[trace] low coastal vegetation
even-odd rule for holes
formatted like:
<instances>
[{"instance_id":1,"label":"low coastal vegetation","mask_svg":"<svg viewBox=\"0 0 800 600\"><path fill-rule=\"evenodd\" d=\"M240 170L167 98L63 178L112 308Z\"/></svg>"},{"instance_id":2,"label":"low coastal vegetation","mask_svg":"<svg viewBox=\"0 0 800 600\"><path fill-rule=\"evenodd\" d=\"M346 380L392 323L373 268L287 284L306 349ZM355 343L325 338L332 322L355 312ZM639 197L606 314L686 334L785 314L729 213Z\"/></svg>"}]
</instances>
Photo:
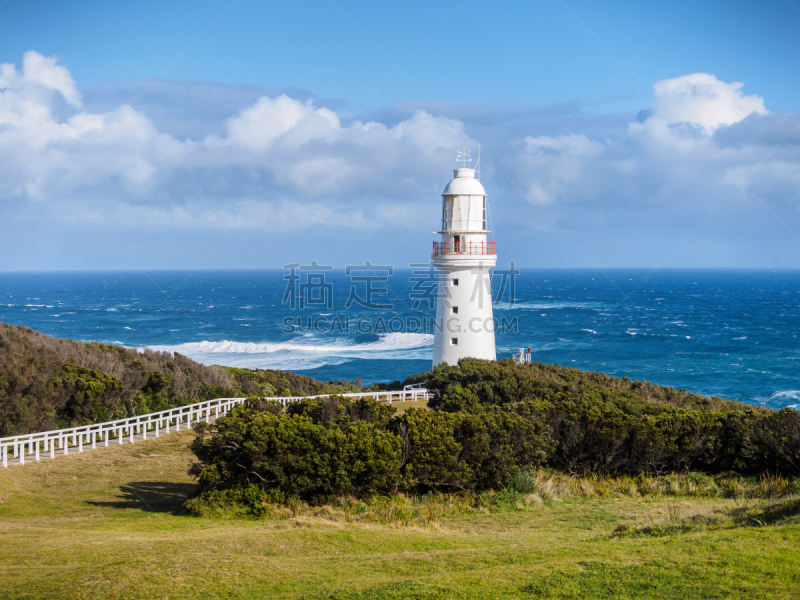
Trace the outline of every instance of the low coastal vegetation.
<instances>
[{"instance_id":1,"label":"low coastal vegetation","mask_svg":"<svg viewBox=\"0 0 800 600\"><path fill-rule=\"evenodd\" d=\"M254 370L205 366L177 353L159 352L146 349L139 351L119 346L59 339L23 327L0 323L0 437L64 428L124 418L215 398L249 395L270 396L308 395L322 393L341 393L357 389L353 382L325 383L298 374L272 370Z\"/></svg>"},{"instance_id":2,"label":"low coastal vegetation","mask_svg":"<svg viewBox=\"0 0 800 600\"><path fill-rule=\"evenodd\" d=\"M335 396L303 400L284 409L279 403L254 400L209 426L201 424L192 448L199 460L193 468L204 491L186 505L193 513L226 512L226 503L245 514L264 516L276 510L272 505L290 506L300 502L315 506L401 494L414 499L427 494L456 494L461 501L476 504L509 493L531 493L526 483L536 469L546 467L569 475L634 476L697 472L719 474L794 476L800 475L800 413L790 409L774 411L626 382L555 366L464 359L458 366L442 365L423 375L434 395L429 410L413 408L395 416L394 407L366 398L355 400Z\"/></svg>"}]
</instances>

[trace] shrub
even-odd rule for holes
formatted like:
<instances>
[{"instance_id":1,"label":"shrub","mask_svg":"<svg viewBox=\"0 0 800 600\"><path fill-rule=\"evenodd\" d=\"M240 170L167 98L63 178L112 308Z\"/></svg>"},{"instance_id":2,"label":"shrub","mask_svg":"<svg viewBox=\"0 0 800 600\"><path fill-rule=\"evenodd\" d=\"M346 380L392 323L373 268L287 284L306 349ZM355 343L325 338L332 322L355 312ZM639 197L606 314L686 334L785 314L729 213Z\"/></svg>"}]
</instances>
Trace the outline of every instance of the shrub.
<instances>
[{"instance_id":1,"label":"shrub","mask_svg":"<svg viewBox=\"0 0 800 600\"><path fill-rule=\"evenodd\" d=\"M644 382L633 382L551 365L518 365L508 360L496 362L463 359L458 366L440 365L428 374L429 385L436 395L429 405L442 412L480 414L501 408L547 430L546 461L550 466L573 472L657 473L692 469L718 473L723 472L800 474L800 412L789 409L777 412L660 387Z\"/></svg>"},{"instance_id":2,"label":"shrub","mask_svg":"<svg viewBox=\"0 0 800 600\"><path fill-rule=\"evenodd\" d=\"M518 416L495 407L479 415L469 414L460 414L455 422L454 439L462 446L459 461L471 467L471 484L478 490L499 489L506 486L511 478L515 477L520 469L541 464L545 457L546 440L544 434L545 429L540 423L532 423Z\"/></svg>"},{"instance_id":3,"label":"shrub","mask_svg":"<svg viewBox=\"0 0 800 600\"><path fill-rule=\"evenodd\" d=\"M544 428L509 412L493 409L479 414L455 413L409 409L403 416L395 421L397 429L404 439L406 456L404 478L406 488L418 491L458 489L496 489L504 486L521 468L539 464L545 458L545 445Z\"/></svg>"},{"instance_id":4,"label":"shrub","mask_svg":"<svg viewBox=\"0 0 800 600\"><path fill-rule=\"evenodd\" d=\"M463 446L454 439L454 430L457 419L455 415L449 413L428 411L419 409L408 409L396 423L397 429L404 441L404 462L405 486L410 487L428 489L464 489L470 486L471 468L466 464L458 460Z\"/></svg>"},{"instance_id":5,"label":"shrub","mask_svg":"<svg viewBox=\"0 0 800 600\"><path fill-rule=\"evenodd\" d=\"M343 428L356 421L361 421L381 427L385 427L397 410L393 407L370 398L349 399L341 396L329 396L331 397L305 399L299 402L291 403L286 411L291 415L302 415L311 418L315 423L326 424L331 423Z\"/></svg>"},{"instance_id":6,"label":"shrub","mask_svg":"<svg viewBox=\"0 0 800 600\"><path fill-rule=\"evenodd\" d=\"M300 414L278 416L271 413L239 408L215 423L217 430L213 437L198 436L191 447L204 465L200 472L201 485L223 489L259 484L263 490L278 490L285 495L316 504L329 500L337 495L386 493L395 487L399 478L400 438L365 422L356 422L342 430L333 423L318 423L308 416Z\"/></svg>"}]
</instances>

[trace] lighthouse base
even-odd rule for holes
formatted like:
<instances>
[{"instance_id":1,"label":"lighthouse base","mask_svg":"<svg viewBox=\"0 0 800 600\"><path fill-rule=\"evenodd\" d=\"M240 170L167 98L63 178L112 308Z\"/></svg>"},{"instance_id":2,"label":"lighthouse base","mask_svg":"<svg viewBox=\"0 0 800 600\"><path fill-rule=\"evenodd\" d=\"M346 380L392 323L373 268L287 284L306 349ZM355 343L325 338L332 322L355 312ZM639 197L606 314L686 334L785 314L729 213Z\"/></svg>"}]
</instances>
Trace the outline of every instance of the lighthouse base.
<instances>
[{"instance_id":1,"label":"lighthouse base","mask_svg":"<svg viewBox=\"0 0 800 600\"><path fill-rule=\"evenodd\" d=\"M489 269L494 266L495 260L491 260L478 262L435 260L435 266L440 269L440 292L437 299L436 314L436 327L434 339L433 366L443 363L457 365L460 359L468 357L496 361L495 333L495 322L493 317L492 298Z\"/></svg>"}]
</instances>

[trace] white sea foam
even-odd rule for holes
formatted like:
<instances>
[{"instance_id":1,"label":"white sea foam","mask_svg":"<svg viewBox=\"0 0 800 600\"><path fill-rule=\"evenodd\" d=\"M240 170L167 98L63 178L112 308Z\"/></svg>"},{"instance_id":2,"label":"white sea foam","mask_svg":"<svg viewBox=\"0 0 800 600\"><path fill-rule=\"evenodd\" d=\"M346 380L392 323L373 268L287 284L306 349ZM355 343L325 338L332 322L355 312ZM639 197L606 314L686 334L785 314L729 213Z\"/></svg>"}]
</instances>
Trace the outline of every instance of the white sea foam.
<instances>
[{"instance_id":1,"label":"white sea foam","mask_svg":"<svg viewBox=\"0 0 800 600\"><path fill-rule=\"evenodd\" d=\"M497 310L513 310L517 309L526 310L558 309L567 308L592 309L596 310L609 307L606 304L598 302L543 301L541 302L515 302L514 304L504 303L499 303L493 306Z\"/></svg>"},{"instance_id":2,"label":"white sea foam","mask_svg":"<svg viewBox=\"0 0 800 600\"><path fill-rule=\"evenodd\" d=\"M770 400L800 400L800 390L787 390L773 393L770 397Z\"/></svg>"},{"instance_id":3,"label":"white sea foam","mask_svg":"<svg viewBox=\"0 0 800 600\"><path fill-rule=\"evenodd\" d=\"M785 390L772 393L769 397L756 397L755 400L761 404L776 409L787 407L788 408L792 408L796 410L800 410L800 403L796 403L800 400L800 390Z\"/></svg>"},{"instance_id":4,"label":"white sea foam","mask_svg":"<svg viewBox=\"0 0 800 600\"><path fill-rule=\"evenodd\" d=\"M387 333L374 342L357 343L344 339L330 343L321 343L315 338L272 343L262 342L207 341L170 345L151 346L152 350L177 352L205 364L219 364L251 368L298 369L310 369L325 365L335 365L354 359L430 359L434 335L419 333Z\"/></svg>"}]
</instances>

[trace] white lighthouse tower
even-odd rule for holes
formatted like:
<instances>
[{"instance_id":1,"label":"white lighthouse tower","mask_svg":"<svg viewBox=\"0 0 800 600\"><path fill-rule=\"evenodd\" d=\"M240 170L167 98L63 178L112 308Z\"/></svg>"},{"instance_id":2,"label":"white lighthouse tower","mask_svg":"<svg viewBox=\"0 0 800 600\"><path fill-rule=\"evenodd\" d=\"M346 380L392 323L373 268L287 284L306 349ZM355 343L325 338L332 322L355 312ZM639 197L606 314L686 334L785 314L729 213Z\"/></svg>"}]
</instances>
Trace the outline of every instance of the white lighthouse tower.
<instances>
[{"instance_id":1,"label":"white lighthouse tower","mask_svg":"<svg viewBox=\"0 0 800 600\"><path fill-rule=\"evenodd\" d=\"M433 243L432 257L435 267L440 270L436 310L436 328L434 338L433 366L442 363L456 365L459 359L467 357L496 360L495 339L490 278L490 269L496 265L495 242L487 240L487 199L485 190L471 168L458 168L442 193L442 213L441 240ZM469 153L463 152L460 159L466 164Z\"/></svg>"}]
</instances>

